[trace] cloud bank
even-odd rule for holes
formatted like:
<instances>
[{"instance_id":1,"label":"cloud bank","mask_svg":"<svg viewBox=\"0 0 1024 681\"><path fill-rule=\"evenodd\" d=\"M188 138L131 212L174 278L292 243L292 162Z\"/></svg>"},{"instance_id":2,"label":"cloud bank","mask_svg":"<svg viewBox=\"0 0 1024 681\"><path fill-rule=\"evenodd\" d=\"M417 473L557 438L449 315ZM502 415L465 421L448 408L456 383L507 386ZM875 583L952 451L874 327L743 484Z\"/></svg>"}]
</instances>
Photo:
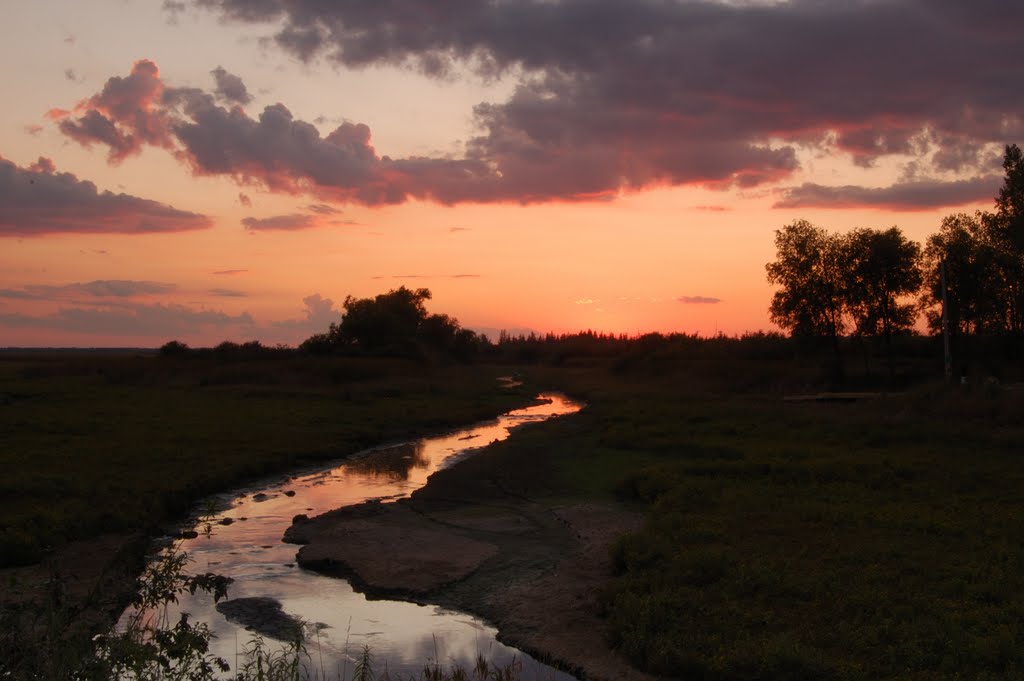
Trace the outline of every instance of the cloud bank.
<instances>
[{"instance_id":1,"label":"cloud bank","mask_svg":"<svg viewBox=\"0 0 1024 681\"><path fill-rule=\"evenodd\" d=\"M54 113L63 132L84 145L104 145L115 163L146 145L168 148L197 174L224 175L280 193L309 194L330 202L382 205L417 199L442 203L594 200L655 186L751 187L784 181L798 171L800 150L839 153L865 167L894 154L928 159L928 170L976 179L992 172L993 146L1024 136L1024 89L1017 86L1024 47L1015 30L1024 20L1024 5L991 0L969 3L952 0L746 3L591 0L552 0L544 2L388 0L370 3L326 3L315 0L193 0L193 6L266 34L278 48L304 61L324 60L349 68L395 65L416 68L428 77L503 76L519 79L513 94L504 102L481 102L471 112L477 129L459 157L390 157L375 150L368 125L346 121L323 136L312 123L296 119L284 104L273 104L252 117L239 106L250 100L242 80L218 67L214 92L165 86L154 63L140 60L128 76L111 78L100 92L68 112ZM939 192L927 197L928 206L947 205Z\"/></svg>"},{"instance_id":2,"label":"cloud bank","mask_svg":"<svg viewBox=\"0 0 1024 681\"><path fill-rule=\"evenodd\" d=\"M43 157L25 169L0 156L0 236L30 236L65 233L91 234L106 233L140 234L204 229L213 226L213 221L207 216L180 210L164 204L122 193L100 192L92 182L81 180L71 173L57 172L52 161Z\"/></svg>"},{"instance_id":3,"label":"cloud bank","mask_svg":"<svg viewBox=\"0 0 1024 681\"><path fill-rule=\"evenodd\" d=\"M58 285L28 285L14 289L0 289L0 298L28 300L61 300L78 297L102 299L107 298L129 298L152 295L161 295L176 291L177 285L150 281L124 280L95 280L89 282Z\"/></svg>"}]
</instances>

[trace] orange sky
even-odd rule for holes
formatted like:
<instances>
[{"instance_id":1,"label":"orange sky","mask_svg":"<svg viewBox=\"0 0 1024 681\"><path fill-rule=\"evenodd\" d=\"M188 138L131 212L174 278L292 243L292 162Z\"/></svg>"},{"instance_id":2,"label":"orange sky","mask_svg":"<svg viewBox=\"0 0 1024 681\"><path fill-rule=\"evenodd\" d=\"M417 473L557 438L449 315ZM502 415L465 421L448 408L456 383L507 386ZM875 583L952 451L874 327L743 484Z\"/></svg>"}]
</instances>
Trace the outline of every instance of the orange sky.
<instances>
[{"instance_id":1,"label":"orange sky","mask_svg":"<svg viewBox=\"0 0 1024 681\"><path fill-rule=\"evenodd\" d=\"M449 13L446 4L381 2L373 6L272 1L246 13L232 0L193 4L106 0L90 3L55 2L9 10L0 34L5 106L0 112L0 346L155 346L175 337L194 346L253 339L294 344L338 319L345 295L370 296L403 285L432 290L431 308L478 330L735 333L770 328L764 264L773 258L773 231L801 217L833 230L897 225L921 242L952 212L990 208L1000 183L1002 146L1020 139L1022 41L1003 27L1018 25L1022 10L1007 6L997 18L952 2L847 3L832 9L816 3L519 3ZM897 38L911 31L917 36L913 53Z\"/></svg>"}]
</instances>

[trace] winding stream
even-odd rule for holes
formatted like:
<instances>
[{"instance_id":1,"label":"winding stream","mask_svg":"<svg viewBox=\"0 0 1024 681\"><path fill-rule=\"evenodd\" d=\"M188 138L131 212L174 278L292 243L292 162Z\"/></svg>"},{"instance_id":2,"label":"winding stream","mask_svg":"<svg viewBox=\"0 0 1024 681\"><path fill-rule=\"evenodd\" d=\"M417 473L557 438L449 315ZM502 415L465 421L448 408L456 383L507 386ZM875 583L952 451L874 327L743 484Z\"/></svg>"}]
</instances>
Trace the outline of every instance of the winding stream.
<instances>
[{"instance_id":1,"label":"winding stream","mask_svg":"<svg viewBox=\"0 0 1024 681\"><path fill-rule=\"evenodd\" d=\"M229 598L270 597L280 601L284 611L314 625L306 629L311 668L319 676L341 679L351 678L353 658L368 644L378 667L405 675L420 672L427 661L436 661L446 668L453 661L470 669L479 652L500 666L514 659L522 661L522 678L565 681L574 678L543 665L524 653L495 641L496 629L467 614L399 601L369 600L354 591L346 581L303 570L293 563L297 547L280 541L296 514L313 515L372 499L387 501L405 497L425 484L429 475L492 442L505 439L515 426L576 412L581 406L558 394L541 394L543 404L509 412L496 419L443 435L369 450L333 468L302 474L217 497L217 507L227 509L214 515L211 533L183 541L182 547L192 558L191 571L214 572L233 578ZM208 624L216 635L211 652L225 658L236 670L239 656L253 635L219 613L208 595L198 594L182 598L179 609ZM396 553L406 552L415 561L415 547L395 547Z\"/></svg>"}]
</instances>

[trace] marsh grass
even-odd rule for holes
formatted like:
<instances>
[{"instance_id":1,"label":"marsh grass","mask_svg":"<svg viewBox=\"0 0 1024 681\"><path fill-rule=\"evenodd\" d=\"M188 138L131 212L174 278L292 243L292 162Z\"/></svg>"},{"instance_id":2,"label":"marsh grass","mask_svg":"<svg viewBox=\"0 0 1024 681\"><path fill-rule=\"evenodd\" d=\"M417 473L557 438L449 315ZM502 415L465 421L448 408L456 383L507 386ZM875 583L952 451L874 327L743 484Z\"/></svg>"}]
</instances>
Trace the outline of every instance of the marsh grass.
<instances>
[{"instance_id":1,"label":"marsh grass","mask_svg":"<svg viewBox=\"0 0 1024 681\"><path fill-rule=\"evenodd\" d=\"M600 600L611 629L611 643L641 668L669 678L737 681L752 679L999 679L1024 678L1024 546L1019 540L1024 522L1024 445L1024 394L989 383L951 387L935 384L852 404L787 404L774 391L715 395L687 385L683 376L666 371L664 377L619 374L614 382L582 374L577 379L590 406L573 419L541 424L502 445L506 456L545 480L527 489L562 503L576 499L613 498L647 513L644 528L619 540L611 549L615 576Z\"/></svg>"},{"instance_id":2,"label":"marsh grass","mask_svg":"<svg viewBox=\"0 0 1024 681\"><path fill-rule=\"evenodd\" d=\"M0 353L0 516L0 566L4 589L0 594L0 658L10 667L51 659L33 652L47 641L62 641L52 655L74 659L87 649L90 636L108 626L115 608L106 599L67 593L68 574L100 584L102 574L86 575L89 566L62 558L67 545L100 537L124 538L118 562L129 568L139 567L144 545L137 538L166 532L203 497L256 478L342 457L379 442L410 437L487 418L531 401L527 391L497 388L494 369L462 366L438 367L428 363L386 358L312 358L287 353L260 358L216 355L169 357L131 353ZM43 575L50 564L52 589L38 588L11 566L33 565ZM105 580L100 590L117 594L120 587ZM131 569L118 578L122 586L131 584ZM26 599L10 594L35 589ZM58 603L49 591L62 593Z\"/></svg>"},{"instance_id":3,"label":"marsh grass","mask_svg":"<svg viewBox=\"0 0 1024 681\"><path fill-rule=\"evenodd\" d=\"M522 392L497 389L493 372L467 367L439 368L403 360L289 357L263 360L221 359L215 354L203 357L23 355L0 354L0 463L5 473L0 482L0 567L37 562L50 550L72 539L132 530L149 530L191 508L197 499L241 481L324 459L341 457L373 444L487 418L528 401Z\"/></svg>"}]
</instances>

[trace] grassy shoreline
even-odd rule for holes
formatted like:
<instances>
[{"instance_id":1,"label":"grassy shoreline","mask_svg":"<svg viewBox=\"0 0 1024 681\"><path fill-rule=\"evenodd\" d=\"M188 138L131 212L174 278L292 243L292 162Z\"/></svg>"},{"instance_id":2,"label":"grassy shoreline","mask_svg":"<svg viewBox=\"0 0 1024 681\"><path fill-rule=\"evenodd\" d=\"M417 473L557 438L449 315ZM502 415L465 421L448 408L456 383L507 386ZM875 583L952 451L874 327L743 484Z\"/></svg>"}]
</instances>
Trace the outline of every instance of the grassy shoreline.
<instances>
[{"instance_id":1,"label":"grassy shoreline","mask_svg":"<svg viewBox=\"0 0 1024 681\"><path fill-rule=\"evenodd\" d=\"M499 388L494 367L436 366L404 360L290 357L254 359L207 357L171 358L131 353L0 353L0 462L7 474L0 484L0 577L7 587L0 598L0 656L32 663L51 654L38 647L59 644L71 651L86 651L88 637L109 624L135 578L150 537L183 517L207 495L301 467L341 458L385 441L413 437L485 419L530 402L533 394ZM93 555L92 544L118 556ZM99 582L110 597L99 598L93 586Z\"/></svg>"}]
</instances>

